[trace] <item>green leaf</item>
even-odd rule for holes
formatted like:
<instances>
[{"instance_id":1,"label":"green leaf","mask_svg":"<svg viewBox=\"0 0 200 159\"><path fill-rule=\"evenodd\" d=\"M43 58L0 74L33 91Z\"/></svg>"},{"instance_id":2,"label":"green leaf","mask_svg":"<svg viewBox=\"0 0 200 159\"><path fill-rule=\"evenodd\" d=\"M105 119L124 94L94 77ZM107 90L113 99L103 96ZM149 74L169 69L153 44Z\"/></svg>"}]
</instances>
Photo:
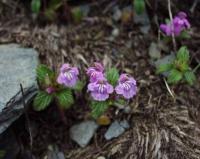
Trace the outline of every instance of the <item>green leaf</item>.
<instances>
[{"instance_id":1,"label":"green leaf","mask_svg":"<svg viewBox=\"0 0 200 159\"><path fill-rule=\"evenodd\" d=\"M83 16L83 12L81 11L80 7L76 7L71 10L71 11L74 22L78 23L82 20Z\"/></svg>"},{"instance_id":2,"label":"green leaf","mask_svg":"<svg viewBox=\"0 0 200 159\"><path fill-rule=\"evenodd\" d=\"M190 39L191 37L191 35L185 30L183 30L180 35L179 37L183 39Z\"/></svg>"},{"instance_id":3,"label":"green leaf","mask_svg":"<svg viewBox=\"0 0 200 159\"><path fill-rule=\"evenodd\" d=\"M53 21L56 17L56 11L60 6L61 8L62 2L62 0L50 0L48 7L45 11L44 14L47 19L51 21Z\"/></svg>"},{"instance_id":4,"label":"green leaf","mask_svg":"<svg viewBox=\"0 0 200 159\"><path fill-rule=\"evenodd\" d=\"M115 68L110 68L112 69L108 69L108 72L107 70L106 75L108 82L114 86L116 85L119 78L119 73L117 69Z\"/></svg>"},{"instance_id":5,"label":"green leaf","mask_svg":"<svg viewBox=\"0 0 200 159\"><path fill-rule=\"evenodd\" d=\"M78 82L77 80L77 83L75 87L73 89L79 92L82 91L83 87L84 89L85 83L85 82L79 80Z\"/></svg>"},{"instance_id":6,"label":"green leaf","mask_svg":"<svg viewBox=\"0 0 200 159\"><path fill-rule=\"evenodd\" d=\"M49 84L50 84L51 77L52 79L54 76L54 72L45 65L39 65L36 70L37 77L39 81L44 83L48 85Z\"/></svg>"},{"instance_id":7,"label":"green leaf","mask_svg":"<svg viewBox=\"0 0 200 159\"><path fill-rule=\"evenodd\" d=\"M134 8L137 14L142 14L144 12L145 8L145 1L143 0L134 0Z\"/></svg>"},{"instance_id":8,"label":"green leaf","mask_svg":"<svg viewBox=\"0 0 200 159\"><path fill-rule=\"evenodd\" d=\"M48 7L48 9L56 11L54 10L57 10L62 4L62 0L50 0Z\"/></svg>"},{"instance_id":9,"label":"green leaf","mask_svg":"<svg viewBox=\"0 0 200 159\"><path fill-rule=\"evenodd\" d=\"M122 108L126 106L127 105L127 101L123 99L116 99L118 100L114 101L114 105L120 108Z\"/></svg>"},{"instance_id":10,"label":"green leaf","mask_svg":"<svg viewBox=\"0 0 200 159\"><path fill-rule=\"evenodd\" d=\"M92 113L92 115L95 119L101 116L101 114L102 116L104 112L108 109L109 105L108 101L93 101L90 106L92 110L91 115Z\"/></svg>"},{"instance_id":11,"label":"green leaf","mask_svg":"<svg viewBox=\"0 0 200 159\"><path fill-rule=\"evenodd\" d=\"M34 109L34 110L39 111L43 110L48 107L51 102L52 102L53 98L53 96L43 91L39 91L35 98L34 99L33 105Z\"/></svg>"},{"instance_id":12,"label":"green leaf","mask_svg":"<svg viewBox=\"0 0 200 159\"><path fill-rule=\"evenodd\" d=\"M175 84L182 79L182 75L183 76L181 72L175 69L173 69L169 72L168 81L167 79L168 83Z\"/></svg>"},{"instance_id":13,"label":"green leaf","mask_svg":"<svg viewBox=\"0 0 200 159\"><path fill-rule=\"evenodd\" d=\"M159 65L156 72L157 74L161 73L166 72L172 69L173 65L172 67L172 64L163 64Z\"/></svg>"},{"instance_id":14,"label":"green leaf","mask_svg":"<svg viewBox=\"0 0 200 159\"><path fill-rule=\"evenodd\" d=\"M37 15L39 13L41 6L41 0L32 0L31 3L31 8L32 12L36 13Z\"/></svg>"},{"instance_id":15,"label":"green leaf","mask_svg":"<svg viewBox=\"0 0 200 159\"><path fill-rule=\"evenodd\" d=\"M65 109L69 108L74 102L74 100L73 95L71 90L67 89L64 89L62 90L56 94L56 97L60 106Z\"/></svg>"},{"instance_id":16,"label":"green leaf","mask_svg":"<svg viewBox=\"0 0 200 159\"><path fill-rule=\"evenodd\" d=\"M184 62L188 62L189 60L189 52L186 46L182 46L178 51L177 53L177 57L178 61Z\"/></svg>"},{"instance_id":17,"label":"green leaf","mask_svg":"<svg viewBox=\"0 0 200 159\"><path fill-rule=\"evenodd\" d=\"M184 77L187 83L191 85L193 85L196 80L196 78L195 74L191 71L188 71L184 73Z\"/></svg>"}]
</instances>

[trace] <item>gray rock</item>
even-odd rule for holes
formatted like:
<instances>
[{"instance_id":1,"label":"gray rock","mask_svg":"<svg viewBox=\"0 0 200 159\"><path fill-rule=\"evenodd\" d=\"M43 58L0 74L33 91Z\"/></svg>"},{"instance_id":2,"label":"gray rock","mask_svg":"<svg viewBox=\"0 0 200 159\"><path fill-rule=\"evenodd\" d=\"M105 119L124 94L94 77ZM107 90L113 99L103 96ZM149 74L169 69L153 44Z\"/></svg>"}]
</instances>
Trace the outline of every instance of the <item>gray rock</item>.
<instances>
[{"instance_id":1,"label":"gray rock","mask_svg":"<svg viewBox=\"0 0 200 159\"><path fill-rule=\"evenodd\" d=\"M150 28L150 21L148 16L146 12L146 9L142 14L138 15L135 11L134 14L134 21L136 24L140 24L140 30L143 34L147 34L149 32Z\"/></svg>"},{"instance_id":2,"label":"gray rock","mask_svg":"<svg viewBox=\"0 0 200 159\"><path fill-rule=\"evenodd\" d=\"M107 159L103 156L100 156L96 159Z\"/></svg>"},{"instance_id":3,"label":"gray rock","mask_svg":"<svg viewBox=\"0 0 200 159\"><path fill-rule=\"evenodd\" d=\"M79 146L83 147L87 146L87 145L90 141L96 131L98 127L98 125L93 121L86 121L82 122L71 127L70 130L70 135L71 139L75 141Z\"/></svg>"},{"instance_id":4,"label":"gray rock","mask_svg":"<svg viewBox=\"0 0 200 159\"><path fill-rule=\"evenodd\" d=\"M122 13L118 6L116 7L114 7L113 10L113 16L112 16L115 21L119 21L121 19L122 15Z\"/></svg>"},{"instance_id":5,"label":"gray rock","mask_svg":"<svg viewBox=\"0 0 200 159\"><path fill-rule=\"evenodd\" d=\"M0 94L0 133L1 133L15 120L22 114L23 110L22 97L20 89L20 82L23 86L25 95L25 100L27 103L32 99L36 92L37 88L36 75L35 70L38 64L38 56L37 52L33 49L26 48L22 48L18 45L14 44L10 44L6 45L0 45L0 87L1 85Z\"/></svg>"},{"instance_id":6,"label":"gray rock","mask_svg":"<svg viewBox=\"0 0 200 159\"><path fill-rule=\"evenodd\" d=\"M159 47L156 43L152 42L150 45L148 53L149 53L149 56L153 59L160 59L161 55L161 51Z\"/></svg>"},{"instance_id":7,"label":"gray rock","mask_svg":"<svg viewBox=\"0 0 200 159\"><path fill-rule=\"evenodd\" d=\"M119 136L125 132L125 130L129 128L130 127L127 121L125 120L124 120L120 122L118 121L114 121L110 126L104 136L106 140L110 140Z\"/></svg>"},{"instance_id":8,"label":"gray rock","mask_svg":"<svg viewBox=\"0 0 200 159\"><path fill-rule=\"evenodd\" d=\"M57 146L52 146L51 144L48 148L47 156L49 156L46 158L51 159L65 159L64 153L60 151L59 151Z\"/></svg>"}]
</instances>

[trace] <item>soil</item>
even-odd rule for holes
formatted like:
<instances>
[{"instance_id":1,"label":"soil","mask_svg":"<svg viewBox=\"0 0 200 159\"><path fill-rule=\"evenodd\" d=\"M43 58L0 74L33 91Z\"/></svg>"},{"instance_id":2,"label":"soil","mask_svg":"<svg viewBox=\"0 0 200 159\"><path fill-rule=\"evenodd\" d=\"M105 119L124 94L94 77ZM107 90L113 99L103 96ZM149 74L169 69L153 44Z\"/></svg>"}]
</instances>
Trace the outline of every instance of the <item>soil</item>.
<instances>
[{"instance_id":1,"label":"soil","mask_svg":"<svg viewBox=\"0 0 200 159\"><path fill-rule=\"evenodd\" d=\"M191 159L200 159L200 110L200 70L196 71L197 81L195 85L191 86L184 84L170 86L171 91L175 94L174 98L169 94L162 76L155 75L155 69L151 64L151 60L148 54L148 49L152 41L157 41L158 37L157 33L158 28L151 17L151 31L147 34L142 34L139 29L140 26L136 25L131 21L126 24L113 22L111 12L108 10L105 14L101 10L101 6L108 6L113 2L105 1L99 5L96 1L91 8L95 11L91 13L90 18L86 19L79 24L74 24L72 21L67 24L57 23L51 23L41 24L37 21L33 21L30 14L27 10L26 5L11 0L7 3L2 3L0 26L0 43L18 43L26 47L32 47L38 50L41 62L46 64L52 68L57 69L65 62L69 62L81 68L82 75L87 67L95 61L102 61L105 66L114 66L120 69L121 72L125 71L134 76L138 83L138 95L130 102L131 112L128 116L120 112L118 115L114 115L115 109L110 110L113 120L116 118L126 118L131 124L131 128L125 132L122 136L110 141L106 141L103 137L106 127L101 127L87 148L79 148L69 137L69 130L70 126L88 118L89 109L87 104L83 99L77 98L76 103L72 108L66 111L67 124L63 123L58 113L57 107L54 103L46 110L42 112L34 112L31 107L28 113L30 119L33 142L31 152L37 158L44 158L47 152L48 145L55 144L64 152L67 159L95 159L99 156L104 156L110 159L126 159L143 158L148 159L152 158ZM200 17L200 4L196 6L192 14L189 10L193 3L185 0L178 4L178 0L172 1L172 10L174 14L181 10L188 12L192 27L191 32L192 38L188 40L182 40L178 45L184 44L188 46L192 57L191 64L194 68L200 60L200 51L199 47L200 41L200 25L199 21ZM17 151L23 155L25 150L30 151L28 127L24 115L11 128L20 144L24 148ZM159 24L163 18L168 17L167 1L155 1L151 0L147 6L149 17L157 15ZM116 26L119 30L120 34L113 41L109 40L112 31ZM120 2L116 1L116 5L124 6L131 5L131 1L126 1ZM173 49L172 43L168 46Z\"/></svg>"}]
</instances>

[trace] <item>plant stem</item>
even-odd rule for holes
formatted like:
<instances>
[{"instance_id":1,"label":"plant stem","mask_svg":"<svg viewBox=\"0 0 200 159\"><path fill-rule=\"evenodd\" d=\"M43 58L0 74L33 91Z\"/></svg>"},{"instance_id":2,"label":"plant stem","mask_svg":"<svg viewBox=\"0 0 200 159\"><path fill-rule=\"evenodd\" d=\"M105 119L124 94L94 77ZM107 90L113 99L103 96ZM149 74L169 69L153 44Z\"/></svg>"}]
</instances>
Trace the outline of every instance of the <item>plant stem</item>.
<instances>
[{"instance_id":1,"label":"plant stem","mask_svg":"<svg viewBox=\"0 0 200 159\"><path fill-rule=\"evenodd\" d=\"M172 34L172 40L175 53L177 50L176 42L175 38L174 31L173 18L171 10L171 2L172 1L168 0L168 10L170 19L172 26L171 24Z\"/></svg>"}]
</instances>

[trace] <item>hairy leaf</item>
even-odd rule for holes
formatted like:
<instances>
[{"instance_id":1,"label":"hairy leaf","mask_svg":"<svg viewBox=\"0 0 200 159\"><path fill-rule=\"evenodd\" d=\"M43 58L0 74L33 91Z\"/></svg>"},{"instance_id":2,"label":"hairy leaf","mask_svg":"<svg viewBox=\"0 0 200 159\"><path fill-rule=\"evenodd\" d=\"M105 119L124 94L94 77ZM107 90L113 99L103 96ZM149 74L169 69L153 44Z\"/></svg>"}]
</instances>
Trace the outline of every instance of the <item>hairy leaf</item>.
<instances>
[{"instance_id":1,"label":"hairy leaf","mask_svg":"<svg viewBox=\"0 0 200 159\"><path fill-rule=\"evenodd\" d=\"M183 76L181 72L175 69L172 69L169 74L168 79L167 78L168 83L175 84L182 79L182 75Z\"/></svg>"},{"instance_id":2,"label":"hairy leaf","mask_svg":"<svg viewBox=\"0 0 200 159\"><path fill-rule=\"evenodd\" d=\"M71 90L67 89L64 89L62 90L56 94L56 97L60 106L65 109L69 108L74 102L74 100L73 95Z\"/></svg>"},{"instance_id":3,"label":"hairy leaf","mask_svg":"<svg viewBox=\"0 0 200 159\"><path fill-rule=\"evenodd\" d=\"M95 119L99 117L108 109L109 105L110 104L106 101L93 101L90 106L92 110L92 115Z\"/></svg>"},{"instance_id":4,"label":"hairy leaf","mask_svg":"<svg viewBox=\"0 0 200 159\"><path fill-rule=\"evenodd\" d=\"M54 77L54 72L46 66L44 65L39 65L36 70L38 80L41 82L46 83L44 84L48 84L48 82L51 82L49 80Z\"/></svg>"},{"instance_id":5,"label":"hairy leaf","mask_svg":"<svg viewBox=\"0 0 200 159\"><path fill-rule=\"evenodd\" d=\"M144 12L145 8L145 1L143 0L134 0L134 8L137 14L142 14Z\"/></svg>"},{"instance_id":6,"label":"hairy leaf","mask_svg":"<svg viewBox=\"0 0 200 159\"><path fill-rule=\"evenodd\" d=\"M184 62L188 62L189 60L189 52L186 46L182 46L178 51L177 53L177 57L178 61Z\"/></svg>"},{"instance_id":7,"label":"hairy leaf","mask_svg":"<svg viewBox=\"0 0 200 159\"><path fill-rule=\"evenodd\" d=\"M184 75L185 79L188 84L193 85L196 80L196 78L195 74L191 71L188 71L184 73Z\"/></svg>"},{"instance_id":8,"label":"hairy leaf","mask_svg":"<svg viewBox=\"0 0 200 159\"><path fill-rule=\"evenodd\" d=\"M161 73L166 72L172 69L173 65L172 67L172 64L162 64L158 66L156 73Z\"/></svg>"},{"instance_id":9,"label":"hairy leaf","mask_svg":"<svg viewBox=\"0 0 200 159\"><path fill-rule=\"evenodd\" d=\"M117 69L115 68L110 68L112 69L108 69L108 72L107 70L106 75L108 82L114 86L116 85L119 78L119 73Z\"/></svg>"},{"instance_id":10,"label":"hairy leaf","mask_svg":"<svg viewBox=\"0 0 200 159\"><path fill-rule=\"evenodd\" d=\"M35 14L39 14L41 5L41 0L32 0L31 3L31 8L32 12L37 13Z\"/></svg>"},{"instance_id":11,"label":"hairy leaf","mask_svg":"<svg viewBox=\"0 0 200 159\"><path fill-rule=\"evenodd\" d=\"M39 91L35 98L34 99L33 105L34 109L34 110L39 111L43 110L47 107L48 107L52 100L53 100L53 96L43 91Z\"/></svg>"}]
</instances>

